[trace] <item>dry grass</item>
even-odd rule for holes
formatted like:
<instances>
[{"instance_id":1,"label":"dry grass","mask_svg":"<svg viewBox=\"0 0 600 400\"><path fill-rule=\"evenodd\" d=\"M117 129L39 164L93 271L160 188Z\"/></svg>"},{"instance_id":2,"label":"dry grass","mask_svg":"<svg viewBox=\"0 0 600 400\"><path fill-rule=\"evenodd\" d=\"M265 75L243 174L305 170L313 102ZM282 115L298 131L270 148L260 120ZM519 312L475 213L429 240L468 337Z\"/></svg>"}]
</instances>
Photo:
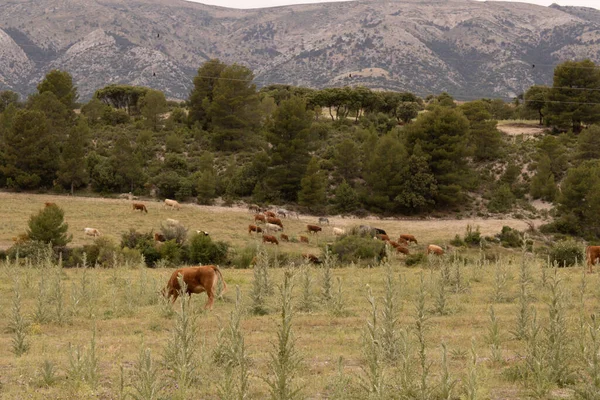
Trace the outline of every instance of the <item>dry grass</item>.
<instances>
[{"instance_id":1,"label":"dry grass","mask_svg":"<svg viewBox=\"0 0 600 400\"><path fill-rule=\"evenodd\" d=\"M30 318L34 310L38 281L43 278L50 284L54 271L40 267L26 268L3 263L0 267L0 398L5 399L111 399L118 398L119 365L124 365L126 391L130 391L131 375L142 344L152 349L153 358L159 362L174 322L173 318L165 318L156 300L158 289L167 281L172 269L74 269L61 271L67 308L72 309L71 292L80 288L84 272L90 282L95 282L94 316L90 319L82 305L68 323L62 326L55 323L33 324L29 329L32 348L20 358L10 352L11 333L7 329L12 301L12 277L19 276L22 293L22 310ZM504 363L491 363L489 348L485 341L494 282L494 266L473 263L480 255L474 250L459 250L459 255L472 260L460 269L467 289L456 293L449 291L450 315L441 316L430 314L426 331L427 353L432 365L432 379L438 379L442 341L448 345L450 371L454 379L459 379L465 374L472 337L479 357L478 374L483 392L493 399L527 398L527 390L518 382L510 381L507 372L522 362L525 343L511 339L509 331L514 329L517 313L519 253L506 252L502 264L508 275L506 302L494 304L502 338ZM368 317L367 284L381 306L384 293L384 271L380 268L345 267L333 270L334 278L342 279L348 315L334 318L321 301L312 313L297 313L292 326L304 362L296 381L304 386L302 398L319 399L329 397L337 377L337 360L342 356L344 374L352 382L345 388L348 398L367 398L357 389L362 362L361 337ZM93 226L116 239L122 231L132 226L142 230L157 229L161 220L173 216L192 228L209 230L216 239L230 241L234 246L252 243L245 229L251 218L246 210L185 206L180 212L161 210L158 203L150 203L148 215L134 214L127 201L3 194L3 243L10 243L10 236L24 230L27 217L47 201L54 201L64 208L77 244L89 240L78 233L86 226ZM223 381L224 368L212 362L211 351L216 347L219 328L224 325L233 306L236 285L240 286L246 310L250 303L249 295L252 285L252 270L224 269L223 273L230 289L211 312L202 313L198 346L201 360L198 381L183 397L191 399L217 399L217 384ZM268 390L263 379L268 372L269 352L276 340L278 298L274 295L268 298L269 315L263 316L243 316L242 327L250 360L250 399L265 399ZM351 220L334 218L330 221L339 226L368 223L385 229L394 236L408 231L414 234L424 242L445 241L464 231L467 222L479 226L483 234L496 233L506 224L523 229L526 225L520 221L425 221ZM432 311L434 288L440 274L440 267L406 268L399 259L392 262L395 277L402 277L397 294L400 306L399 318L401 328L413 329L415 310L414 306L420 274L424 272L428 293L427 308ZM69 344L89 346L94 323L97 327L96 342L99 364L99 384L95 389L85 383L78 385L67 377ZM568 292L569 332L576 346L577 288L580 282L582 267L559 270ZM533 282L532 300L543 325L547 323L549 291L541 285L541 262L529 259ZM586 276L588 291L585 297L585 314L598 311L600 274ZM39 371L46 359L57 366L57 382L49 387L43 386ZM284 222L287 231L298 234L306 222L314 222L316 218L303 216L300 221ZM166 370L160 369L166 385L162 398L175 398L175 388ZM314 295L319 296L321 269L312 269ZM290 243L281 246L280 251L300 251L302 244ZM282 283L283 269L271 270L273 282ZM205 301L204 295L194 295L192 302L195 308L201 308ZM386 367L388 378L395 376L393 367ZM301 287L296 284L295 299L299 298ZM572 392L562 389L557 395ZM449 257L442 263L452 263Z\"/></svg>"}]
</instances>

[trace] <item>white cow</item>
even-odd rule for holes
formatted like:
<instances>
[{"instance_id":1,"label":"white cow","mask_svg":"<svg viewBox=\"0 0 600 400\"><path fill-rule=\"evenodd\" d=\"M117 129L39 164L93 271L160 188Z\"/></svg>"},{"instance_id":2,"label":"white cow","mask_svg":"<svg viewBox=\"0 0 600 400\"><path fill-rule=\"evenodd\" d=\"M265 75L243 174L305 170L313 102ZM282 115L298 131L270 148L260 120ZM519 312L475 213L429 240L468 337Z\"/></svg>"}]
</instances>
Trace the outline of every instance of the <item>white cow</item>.
<instances>
[{"instance_id":1,"label":"white cow","mask_svg":"<svg viewBox=\"0 0 600 400\"><path fill-rule=\"evenodd\" d=\"M100 234L99 229L86 227L85 229L84 227L84 234L86 235L95 237L100 236Z\"/></svg>"},{"instance_id":2,"label":"white cow","mask_svg":"<svg viewBox=\"0 0 600 400\"><path fill-rule=\"evenodd\" d=\"M341 236L345 234L346 233L345 229L341 228L333 227L333 234L336 236Z\"/></svg>"},{"instance_id":3,"label":"white cow","mask_svg":"<svg viewBox=\"0 0 600 400\"><path fill-rule=\"evenodd\" d=\"M273 231L278 232L276 231L280 231L283 229L278 225L273 224L269 223L266 223L265 228L268 231Z\"/></svg>"},{"instance_id":4,"label":"white cow","mask_svg":"<svg viewBox=\"0 0 600 400\"><path fill-rule=\"evenodd\" d=\"M165 199L164 202L164 207L168 207L179 210L181 206L180 205L176 200L169 199Z\"/></svg>"}]
</instances>

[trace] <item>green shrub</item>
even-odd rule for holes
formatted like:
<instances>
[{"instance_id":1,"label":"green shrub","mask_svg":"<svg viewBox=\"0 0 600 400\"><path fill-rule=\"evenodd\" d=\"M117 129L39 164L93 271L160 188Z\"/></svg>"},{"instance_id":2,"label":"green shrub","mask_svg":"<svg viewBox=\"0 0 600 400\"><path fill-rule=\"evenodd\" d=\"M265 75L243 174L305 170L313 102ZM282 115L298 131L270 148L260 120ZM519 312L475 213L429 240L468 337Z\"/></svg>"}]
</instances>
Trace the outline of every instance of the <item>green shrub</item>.
<instances>
[{"instance_id":1,"label":"green shrub","mask_svg":"<svg viewBox=\"0 0 600 400\"><path fill-rule=\"evenodd\" d=\"M450 242L450 244L454 246L459 247L465 246L465 242L462 240L458 234L456 234L454 240L453 238Z\"/></svg>"},{"instance_id":2,"label":"green shrub","mask_svg":"<svg viewBox=\"0 0 600 400\"><path fill-rule=\"evenodd\" d=\"M72 240L72 235L67 234L68 228L68 224L64 222L64 211L59 207L55 205L51 205L44 208L34 215L30 217L28 224L27 236L32 240L46 243L50 243L54 246L64 246Z\"/></svg>"},{"instance_id":3,"label":"green shrub","mask_svg":"<svg viewBox=\"0 0 600 400\"><path fill-rule=\"evenodd\" d=\"M22 259L26 258L34 264L38 264L48 259L54 259L54 253L52 247L46 243L38 241L26 241L24 242L16 243L7 250L6 255L12 260L16 259L17 256Z\"/></svg>"},{"instance_id":4,"label":"green shrub","mask_svg":"<svg viewBox=\"0 0 600 400\"><path fill-rule=\"evenodd\" d=\"M198 264L221 264L227 261L227 257L228 247L227 243L219 241L220 242L213 242L210 236L202 234L195 234L190 239L187 248L188 253L187 255L189 263Z\"/></svg>"},{"instance_id":5,"label":"green shrub","mask_svg":"<svg viewBox=\"0 0 600 400\"><path fill-rule=\"evenodd\" d=\"M515 196L512 192L508 184L502 184L496 188L493 192L490 200L488 204L488 208L490 212L501 213L506 213L512 209L516 200Z\"/></svg>"},{"instance_id":6,"label":"green shrub","mask_svg":"<svg viewBox=\"0 0 600 400\"><path fill-rule=\"evenodd\" d=\"M182 250L181 246L179 246L175 240L168 240L163 242L159 248L160 258L166 262L171 265L177 265L181 263L182 259Z\"/></svg>"},{"instance_id":7,"label":"green shrub","mask_svg":"<svg viewBox=\"0 0 600 400\"><path fill-rule=\"evenodd\" d=\"M501 233L497 235L503 247L507 247L516 248L523 246L523 237L524 237L523 233L517 230L507 226L503 226Z\"/></svg>"},{"instance_id":8,"label":"green shrub","mask_svg":"<svg viewBox=\"0 0 600 400\"><path fill-rule=\"evenodd\" d=\"M104 267L114 267L114 262L118 257L118 250L115 244L110 239L102 237L99 237L94 240L93 244L83 246L83 252L85 252L87 256L87 262L89 266L94 266L96 265Z\"/></svg>"},{"instance_id":9,"label":"green shrub","mask_svg":"<svg viewBox=\"0 0 600 400\"><path fill-rule=\"evenodd\" d=\"M257 254L257 250L256 246L248 246L236 252L233 256L231 261L234 267L234 268L238 268L242 269L249 268L252 261Z\"/></svg>"},{"instance_id":10,"label":"green shrub","mask_svg":"<svg viewBox=\"0 0 600 400\"><path fill-rule=\"evenodd\" d=\"M358 262L361 260L371 260L375 259L379 262L385 255L385 243L379 240L375 240L371 237L367 237L352 235L348 235L336 241L331 247L332 253L338 256L339 260L344 263L354 262Z\"/></svg>"},{"instance_id":11,"label":"green shrub","mask_svg":"<svg viewBox=\"0 0 600 400\"><path fill-rule=\"evenodd\" d=\"M555 262L558 267L567 267L575 265L578 262L582 262L584 259L584 253L581 244L573 240L564 240L558 242L550 249L549 254L550 261L554 266Z\"/></svg>"},{"instance_id":12,"label":"green shrub","mask_svg":"<svg viewBox=\"0 0 600 400\"><path fill-rule=\"evenodd\" d=\"M427 259L426 255L423 253L412 253L414 254L410 254L405 258L405 262L406 266L412 266L420 264L426 261Z\"/></svg>"},{"instance_id":13,"label":"green shrub","mask_svg":"<svg viewBox=\"0 0 600 400\"><path fill-rule=\"evenodd\" d=\"M478 225L474 231L472 225L467 225L466 232L464 236L464 242L468 245L478 245L480 244L482 239L479 231L479 227Z\"/></svg>"}]
</instances>

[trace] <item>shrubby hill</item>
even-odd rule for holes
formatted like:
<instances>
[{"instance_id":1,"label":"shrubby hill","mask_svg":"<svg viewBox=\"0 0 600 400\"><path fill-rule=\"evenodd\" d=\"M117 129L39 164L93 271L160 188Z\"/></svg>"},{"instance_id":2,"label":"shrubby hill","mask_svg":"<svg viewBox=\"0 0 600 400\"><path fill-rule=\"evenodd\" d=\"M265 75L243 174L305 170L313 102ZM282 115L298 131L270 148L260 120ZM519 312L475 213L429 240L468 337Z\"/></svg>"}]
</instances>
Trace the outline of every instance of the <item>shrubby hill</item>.
<instances>
[{"instance_id":1,"label":"shrubby hill","mask_svg":"<svg viewBox=\"0 0 600 400\"><path fill-rule=\"evenodd\" d=\"M37 86L38 92L21 103L14 92L0 92L0 187L15 190L89 191L109 195L123 192L209 204L219 198L228 203L240 200L262 204L284 204L314 213L398 215L422 216L434 215L482 216L495 213L532 217L538 212L529 202L536 198L555 203L554 221L546 230L592 237L600 236L596 219L599 214L600 154L598 145L600 110L600 70L592 61L566 62L555 68L553 87L533 86L512 103L486 99L458 103L447 93L423 98L408 92L375 91L360 86L317 90L291 86L271 85L257 90L249 68L212 59L198 68L193 90L185 103L166 101L165 93L140 86L110 85L96 91L94 98L79 108L77 87L69 73L53 69ZM497 127L498 121L518 120L539 120L546 132L528 140L503 134Z\"/></svg>"}]
</instances>

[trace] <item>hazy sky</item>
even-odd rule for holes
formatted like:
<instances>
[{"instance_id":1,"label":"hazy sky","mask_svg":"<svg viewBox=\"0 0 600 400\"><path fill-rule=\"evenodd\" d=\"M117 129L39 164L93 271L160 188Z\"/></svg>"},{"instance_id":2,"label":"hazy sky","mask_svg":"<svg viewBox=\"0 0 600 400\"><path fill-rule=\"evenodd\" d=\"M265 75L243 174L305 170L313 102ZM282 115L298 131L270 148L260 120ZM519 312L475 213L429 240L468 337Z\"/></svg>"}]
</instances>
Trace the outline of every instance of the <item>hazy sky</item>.
<instances>
[{"instance_id":1,"label":"hazy sky","mask_svg":"<svg viewBox=\"0 0 600 400\"><path fill-rule=\"evenodd\" d=\"M319 0L189 0L201 3L206 4L232 8L258 8L279 6L293 4L298 4L317 3L339 1L346 1L344 0L331 0L327 1ZM600 9L599 0L522 0L519 2L524 2L547 6L553 3L556 3L562 6L572 5L591 7ZM504 0L508 2L513 0Z\"/></svg>"}]
</instances>

